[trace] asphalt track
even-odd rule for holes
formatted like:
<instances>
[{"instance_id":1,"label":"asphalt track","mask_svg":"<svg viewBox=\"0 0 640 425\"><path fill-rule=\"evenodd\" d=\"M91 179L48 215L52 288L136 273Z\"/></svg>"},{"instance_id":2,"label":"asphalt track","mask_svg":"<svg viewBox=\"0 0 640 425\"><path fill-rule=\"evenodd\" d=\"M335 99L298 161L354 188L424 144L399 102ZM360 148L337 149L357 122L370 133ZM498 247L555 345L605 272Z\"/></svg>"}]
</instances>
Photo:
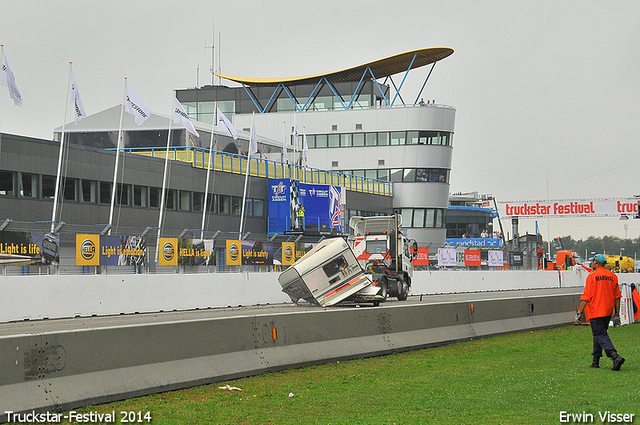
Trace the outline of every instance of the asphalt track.
<instances>
[{"instance_id":1,"label":"asphalt track","mask_svg":"<svg viewBox=\"0 0 640 425\"><path fill-rule=\"evenodd\" d=\"M6 412L57 411L263 373L345 359L382 355L504 333L562 325L571 322L582 288L555 288L421 296L411 296L405 301L390 300L378 307L347 305L326 308L289 304L244 306L199 310L0 323L0 421L6 421Z\"/></svg>"}]
</instances>

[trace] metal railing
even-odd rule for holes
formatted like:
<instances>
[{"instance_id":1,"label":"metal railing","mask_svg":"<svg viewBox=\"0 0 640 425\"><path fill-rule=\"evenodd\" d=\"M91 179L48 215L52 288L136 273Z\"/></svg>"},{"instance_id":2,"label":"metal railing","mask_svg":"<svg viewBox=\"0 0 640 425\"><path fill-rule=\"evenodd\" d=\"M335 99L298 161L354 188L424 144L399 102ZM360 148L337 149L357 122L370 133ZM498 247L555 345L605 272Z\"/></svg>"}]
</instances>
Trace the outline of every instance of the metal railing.
<instances>
[{"instance_id":1,"label":"metal railing","mask_svg":"<svg viewBox=\"0 0 640 425\"><path fill-rule=\"evenodd\" d=\"M393 196L393 182L375 179L332 171L279 162L263 158L252 158L248 161L246 156L219 151L213 151L211 160L212 170L237 174L245 174L248 166L250 176L277 179L294 179L304 183L325 184L344 187L348 190L386 196ZM170 147L169 152L169 159L189 163L194 167L208 169L210 162L210 154L208 149L197 147ZM129 153L164 159L166 155L166 147L164 148L128 148L122 149Z\"/></svg>"}]
</instances>

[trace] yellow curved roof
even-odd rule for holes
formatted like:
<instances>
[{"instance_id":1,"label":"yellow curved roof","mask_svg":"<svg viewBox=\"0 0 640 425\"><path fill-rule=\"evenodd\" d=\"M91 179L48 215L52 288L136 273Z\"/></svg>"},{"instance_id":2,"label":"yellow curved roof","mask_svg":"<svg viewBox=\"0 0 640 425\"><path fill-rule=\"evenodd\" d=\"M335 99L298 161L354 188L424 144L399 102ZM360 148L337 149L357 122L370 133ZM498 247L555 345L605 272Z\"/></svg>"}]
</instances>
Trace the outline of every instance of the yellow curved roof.
<instances>
[{"instance_id":1,"label":"yellow curved roof","mask_svg":"<svg viewBox=\"0 0 640 425\"><path fill-rule=\"evenodd\" d=\"M438 61L450 56L454 50L450 48L441 47L439 48L429 48L416 50L400 54L375 61L351 68L335 72L302 77L290 78L249 78L215 74L218 76L233 81L251 86L270 85L276 85L281 83L289 86L305 84L314 84L324 78L333 83L344 82L360 81L367 67L370 67L376 78L382 78L404 72L411 66L412 70Z\"/></svg>"}]
</instances>

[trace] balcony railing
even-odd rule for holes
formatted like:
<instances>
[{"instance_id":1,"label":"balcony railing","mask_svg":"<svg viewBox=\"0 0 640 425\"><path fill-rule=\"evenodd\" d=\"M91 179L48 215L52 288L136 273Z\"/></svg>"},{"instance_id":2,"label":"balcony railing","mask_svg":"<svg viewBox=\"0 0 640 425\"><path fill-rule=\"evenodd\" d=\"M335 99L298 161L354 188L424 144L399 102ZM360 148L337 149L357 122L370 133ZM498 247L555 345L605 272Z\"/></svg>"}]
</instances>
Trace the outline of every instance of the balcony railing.
<instances>
[{"instance_id":1,"label":"balcony railing","mask_svg":"<svg viewBox=\"0 0 640 425\"><path fill-rule=\"evenodd\" d=\"M249 176L276 179L294 179L304 183L325 184L344 187L348 190L387 196L393 196L393 183L388 181L347 174L335 171L331 171L291 164L260 158L252 158L248 161L246 156L219 151L213 151L211 160L212 170L237 174L245 174L249 166ZM188 163L197 168L208 168L210 163L210 154L208 149L197 147L170 147L169 152L169 159ZM166 147L162 148L126 148L122 150L130 153L165 159L166 153Z\"/></svg>"}]
</instances>

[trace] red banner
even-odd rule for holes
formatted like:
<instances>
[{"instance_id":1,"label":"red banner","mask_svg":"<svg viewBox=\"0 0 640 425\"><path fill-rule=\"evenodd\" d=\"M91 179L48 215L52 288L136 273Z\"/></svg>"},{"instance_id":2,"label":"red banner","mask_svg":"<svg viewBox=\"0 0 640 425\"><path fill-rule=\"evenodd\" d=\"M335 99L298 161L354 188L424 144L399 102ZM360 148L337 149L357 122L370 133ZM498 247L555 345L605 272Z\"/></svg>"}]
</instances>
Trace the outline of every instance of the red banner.
<instances>
[{"instance_id":1,"label":"red banner","mask_svg":"<svg viewBox=\"0 0 640 425\"><path fill-rule=\"evenodd\" d=\"M465 266L477 266L477 267L481 266L481 251L479 250L466 250L465 253Z\"/></svg>"},{"instance_id":2,"label":"red banner","mask_svg":"<svg viewBox=\"0 0 640 425\"><path fill-rule=\"evenodd\" d=\"M429 265L429 258L428 247L418 247L417 256L412 260L413 265ZM414 252L412 247L410 251Z\"/></svg>"}]
</instances>

